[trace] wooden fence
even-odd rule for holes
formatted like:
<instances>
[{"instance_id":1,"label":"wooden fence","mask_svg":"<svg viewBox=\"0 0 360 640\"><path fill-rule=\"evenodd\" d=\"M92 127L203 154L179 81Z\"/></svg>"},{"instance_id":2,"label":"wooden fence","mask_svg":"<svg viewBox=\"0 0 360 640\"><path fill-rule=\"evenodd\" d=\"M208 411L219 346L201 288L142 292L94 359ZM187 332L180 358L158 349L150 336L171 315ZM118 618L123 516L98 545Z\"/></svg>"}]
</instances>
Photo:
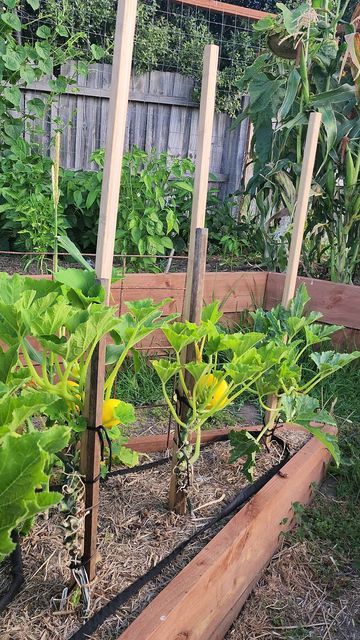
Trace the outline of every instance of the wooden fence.
<instances>
[{"instance_id":1,"label":"wooden fence","mask_svg":"<svg viewBox=\"0 0 360 640\"><path fill-rule=\"evenodd\" d=\"M125 150L131 149L135 145L149 152L154 147L160 152L168 152L171 156L195 158L199 109L199 103L193 99L194 80L175 72L152 71L140 76L132 75L125 141ZM76 62L62 65L61 74L75 79L76 84L59 97L58 103L52 106L51 119L48 113L40 124L45 134L35 139L45 150L49 150L51 138L55 129L52 119L58 115L65 124L61 145L61 163L64 168L87 169L97 167L89 161L93 151L105 145L112 65L99 63L91 65L86 78L77 73ZM210 170L216 178L209 181L220 187L221 195L225 197L239 188L246 155L248 132L248 124L246 120L238 127L234 129L234 120L224 113L215 113ZM26 103L31 99L49 93L47 82L37 82L24 89L22 109L26 110Z\"/></svg>"}]
</instances>

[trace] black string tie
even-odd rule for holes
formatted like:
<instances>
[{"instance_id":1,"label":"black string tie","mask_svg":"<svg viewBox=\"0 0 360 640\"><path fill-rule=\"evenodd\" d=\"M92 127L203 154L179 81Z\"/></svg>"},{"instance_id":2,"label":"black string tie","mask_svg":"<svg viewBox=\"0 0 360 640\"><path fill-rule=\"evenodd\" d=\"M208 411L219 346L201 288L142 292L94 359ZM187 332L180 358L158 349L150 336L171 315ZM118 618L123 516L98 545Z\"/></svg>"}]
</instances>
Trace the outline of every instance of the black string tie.
<instances>
[{"instance_id":1,"label":"black string tie","mask_svg":"<svg viewBox=\"0 0 360 640\"><path fill-rule=\"evenodd\" d=\"M106 428L102 425L95 427L88 427L88 431L96 431L99 437L100 443L100 449L101 461L105 463L105 440L109 449L109 453L108 472L111 472L112 466L112 443Z\"/></svg>"}]
</instances>

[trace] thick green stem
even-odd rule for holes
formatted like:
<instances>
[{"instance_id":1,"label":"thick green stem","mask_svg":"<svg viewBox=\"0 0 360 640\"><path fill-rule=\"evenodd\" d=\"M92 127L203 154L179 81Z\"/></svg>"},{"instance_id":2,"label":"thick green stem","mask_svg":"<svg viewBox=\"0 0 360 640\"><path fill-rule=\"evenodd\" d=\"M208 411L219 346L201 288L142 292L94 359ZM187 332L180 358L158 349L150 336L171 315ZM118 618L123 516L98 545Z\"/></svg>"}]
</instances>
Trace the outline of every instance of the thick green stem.
<instances>
[{"instance_id":1,"label":"thick green stem","mask_svg":"<svg viewBox=\"0 0 360 640\"><path fill-rule=\"evenodd\" d=\"M164 397L169 407L170 412L172 416L177 424L184 428L187 428L187 425L181 420L177 414L173 405L169 397L164 383L162 383L162 389Z\"/></svg>"}]
</instances>

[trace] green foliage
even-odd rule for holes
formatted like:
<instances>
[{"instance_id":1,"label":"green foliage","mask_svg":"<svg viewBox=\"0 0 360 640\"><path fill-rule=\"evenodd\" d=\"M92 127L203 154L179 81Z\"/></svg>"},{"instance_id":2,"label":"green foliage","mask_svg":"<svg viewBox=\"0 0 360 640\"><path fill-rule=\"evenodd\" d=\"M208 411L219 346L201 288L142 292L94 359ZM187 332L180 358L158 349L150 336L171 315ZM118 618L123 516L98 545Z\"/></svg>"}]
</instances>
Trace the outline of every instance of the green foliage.
<instances>
[{"instance_id":1,"label":"green foliage","mask_svg":"<svg viewBox=\"0 0 360 640\"><path fill-rule=\"evenodd\" d=\"M137 353L135 358L128 357L121 368L121 375L118 377L116 385L116 397L120 398L128 402L131 402L137 405L157 403L161 401L163 397L161 386L159 379L153 368L149 363L147 358L139 353Z\"/></svg>"},{"instance_id":2,"label":"green foliage","mask_svg":"<svg viewBox=\"0 0 360 640\"><path fill-rule=\"evenodd\" d=\"M156 271L156 260L153 256L164 255L173 248L172 237L179 235L179 219L185 215L189 218L190 213L194 166L189 159L172 159L165 153L157 154L154 149L149 154L135 147L124 156L115 248L116 253L141 256L130 261L130 265ZM70 226L69 234L72 240L84 250L93 249L96 243L97 227L102 179L102 171L73 171L67 170L62 173L60 185L62 193L60 200L64 214ZM102 166L104 154L97 152L95 156L97 162Z\"/></svg>"},{"instance_id":3,"label":"green foliage","mask_svg":"<svg viewBox=\"0 0 360 640\"><path fill-rule=\"evenodd\" d=\"M54 224L55 216L51 188L51 160L31 150L30 146L21 138L17 138L0 157L0 224L3 231L1 243L2 249L9 249L22 250L42 254L53 249L54 239ZM64 218L60 212L58 221L59 231L64 232L67 226ZM44 254L30 258L29 263L36 258L42 270L44 260Z\"/></svg>"},{"instance_id":4,"label":"green foliage","mask_svg":"<svg viewBox=\"0 0 360 640\"><path fill-rule=\"evenodd\" d=\"M43 118L52 101L72 83L74 79L60 76L50 81L52 92L48 99L36 97L28 101L25 112L20 112L21 93L18 85L25 86L46 76L53 76L54 70L69 59L77 59L83 55L77 45L85 40L84 34L72 31L71 36L64 26L59 14L48 14L40 26L38 20L42 17L38 2L27 0L8 0L6 10L2 12L0 23L1 52L0 57L0 128L2 149L10 146L22 135L26 127L33 129L32 122L37 118ZM31 25L36 25L36 30L31 31ZM61 32L61 41L58 40ZM23 21L19 18L21 13ZM29 38L29 28L31 33Z\"/></svg>"},{"instance_id":5,"label":"green foliage","mask_svg":"<svg viewBox=\"0 0 360 640\"><path fill-rule=\"evenodd\" d=\"M230 462L236 462L241 457L246 457L246 461L242 470L245 476L249 481L253 481L253 476L256 465L256 454L261 451L261 446L249 431L243 430L245 431L230 431L229 438L231 446Z\"/></svg>"},{"instance_id":6,"label":"green foliage","mask_svg":"<svg viewBox=\"0 0 360 640\"><path fill-rule=\"evenodd\" d=\"M104 305L104 292L92 270L70 269L56 273L55 280L37 280L17 275L11 277L0 272L0 340L7 350L0 349L0 466L2 470L0 482L0 562L14 547L10 536L14 529L27 530L34 516L59 501L60 495L48 492L49 481L55 463L61 468L64 458L72 468L76 468L79 453L77 446L79 435L87 426L82 414L85 400L85 388L92 355L100 340L110 333L114 337L107 379L105 383L106 399L103 409L114 451L114 460L118 463L132 465L137 463L137 454L124 446L126 441L119 426L132 424L136 418L131 404L110 398L119 369L125 358L140 340L165 324L162 313L166 300L156 306L150 299L128 303L129 312L120 318L116 317L115 310ZM53 456L61 450L61 462ZM30 345L32 338L36 340L37 348Z\"/></svg>"},{"instance_id":7,"label":"green foliage","mask_svg":"<svg viewBox=\"0 0 360 640\"><path fill-rule=\"evenodd\" d=\"M237 115L241 109L242 98L236 83L245 68L255 57L253 38L243 30L237 30L235 20L223 30L217 21L208 21L205 14L191 7L179 8L173 5L170 12L167 0L139 0L135 39L134 64L135 72L139 74L152 70L176 71L195 78L195 95L199 94L201 79L203 50L205 45L214 42L221 46L218 82L217 108L228 113L232 116ZM69 32L77 31L86 34L87 38L76 45L85 56L94 55L94 46L101 46L102 52L106 52L106 61L111 63L111 58L115 29L116 5L110 0L106 0L101 5L95 0L70 2L66 0L43 0L43 16L49 14Z\"/></svg>"},{"instance_id":8,"label":"green foliage","mask_svg":"<svg viewBox=\"0 0 360 640\"><path fill-rule=\"evenodd\" d=\"M1 471L0 490L0 563L16 547L10 536L14 529L26 529L36 515L46 510L60 501L62 495L48 490L52 455L66 446L70 433L68 429L57 426L42 432L34 432L22 434L19 438L9 434L0 440L0 465Z\"/></svg>"},{"instance_id":9,"label":"green foliage","mask_svg":"<svg viewBox=\"0 0 360 640\"><path fill-rule=\"evenodd\" d=\"M38 260L43 271L44 253L52 249L54 244L54 236L65 231L66 225L51 189L52 162L47 158L43 157L34 141L36 137L43 134L43 124L49 116L51 104L75 82L74 78L56 74L59 67L69 59L80 59L83 55L77 45L87 40L84 35L71 29L71 36L64 24L64 17L57 13L43 15L38 0L6 0L0 20L0 224L5 233L1 235L1 249L14 248L40 254L27 261ZM49 79L50 92L46 98L34 97L21 106L21 88L44 78ZM78 61L78 71L86 75L87 65ZM64 125L60 118L55 118L55 125L59 131ZM99 50L93 50L90 59L99 57ZM24 141L24 133L31 142Z\"/></svg>"},{"instance_id":10,"label":"green foliage","mask_svg":"<svg viewBox=\"0 0 360 640\"><path fill-rule=\"evenodd\" d=\"M231 459L245 458L243 471L248 479L252 478L261 441L279 421L300 425L316 437L328 448L338 465L340 460L337 438L331 433L322 429L323 425L335 425L335 420L328 412L320 408L319 401L309 395L312 390L335 372L360 357L360 352L355 351L350 354L340 354L330 351L312 353L314 346L326 342L339 327L324 327L316 322L322 315L313 311L305 315L305 307L309 299L306 289L302 284L288 309L280 305L269 312L259 309L252 314L254 322L253 331L248 333L237 332L232 334L222 332L217 325L221 317L218 303L213 303L204 309L200 326L187 322L176 322L163 328L163 332L175 353L175 359L153 360L153 365L162 383L163 393L175 420L179 425L182 445L179 450L178 465L179 472L184 472L190 459L192 465L198 458L200 451L201 428L214 415L231 404L244 393L254 397L264 409L269 411L271 417L258 436L231 434L232 453ZM189 409L187 418L180 419L175 413L166 386L172 378L179 378L179 383ZM182 359L183 350L190 347L195 356L194 360L184 365ZM277 399L276 407L269 408L265 403L270 394ZM196 442L194 447L189 443L191 433L196 433Z\"/></svg>"},{"instance_id":11,"label":"green foliage","mask_svg":"<svg viewBox=\"0 0 360 640\"><path fill-rule=\"evenodd\" d=\"M352 44L355 37L353 25L345 24L346 43L336 37L336 28L346 5L338 0L320 0L312 10L306 2L291 10L279 2L280 15L276 18L267 18L255 24L260 37L266 39L267 49L246 71L239 86L250 95L250 105L242 117L249 116L254 125L252 151L254 174L247 187L247 206L260 231L259 238L267 266L272 269L283 270L286 261L301 166L306 129L310 113L316 109L322 113L322 125L315 169L311 207L308 223L304 260L307 269L310 273L316 264L328 259L331 279L350 283L359 260L360 202L357 191L360 168L359 137L359 89L357 76L358 62L354 57Z\"/></svg>"},{"instance_id":12,"label":"green foliage","mask_svg":"<svg viewBox=\"0 0 360 640\"><path fill-rule=\"evenodd\" d=\"M331 467L329 472L331 493L329 498L326 491L316 492L313 504L305 509L297 505L296 514L297 526L293 535L295 539L306 540L310 546L312 558L321 558L321 562L315 562L313 567L317 574L331 582L335 589L338 579L336 567L340 565L352 566L358 570L360 566L360 522L358 516L360 505L360 414L358 398L358 392L360 380L360 370L358 361L349 365L346 377L341 369L317 387L316 393L324 406L335 405L335 410L340 427L339 432L339 444L342 462L340 467ZM335 565L331 560L325 568L323 562L324 553L335 560ZM333 576L331 567L335 567ZM321 555L317 552L321 548Z\"/></svg>"}]
</instances>

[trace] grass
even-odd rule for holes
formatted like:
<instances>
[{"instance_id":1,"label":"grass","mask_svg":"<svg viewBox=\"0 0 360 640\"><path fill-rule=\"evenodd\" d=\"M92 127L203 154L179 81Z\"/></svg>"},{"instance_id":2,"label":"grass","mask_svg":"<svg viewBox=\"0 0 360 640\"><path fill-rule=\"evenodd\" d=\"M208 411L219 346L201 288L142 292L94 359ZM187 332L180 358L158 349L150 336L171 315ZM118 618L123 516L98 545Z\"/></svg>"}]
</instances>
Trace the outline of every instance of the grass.
<instances>
[{"instance_id":1,"label":"grass","mask_svg":"<svg viewBox=\"0 0 360 640\"><path fill-rule=\"evenodd\" d=\"M116 387L116 397L120 398L135 405L152 404L156 404L164 401L160 381L149 360L145 356L138 354L136 362L132 359L128 359L124 364L118 377ZM171 387L168 392L172 393Z\"/></svg>"},{"instance_id":2,"label":"grass","mask_svg":"<svg viewBox=\"0 0 360 640\"><path fill-rule=\"evenodd\" d=\"M306 509L297 508L297 516L298 526L294 534L300 540L308 539L314 547L314 558L322 556L324 545L330 549L335 563L331 562L332 568L336 570L336 563L347 564L360 571L360 409L359 397L360 383L360 367L356 362L344 370L338 372L317 390L318 396L325 407L329 408L336 398L335 412L339 429L339 443L342 457L340 467L331 466L325 491L318 491L316 499L312 506ZM323 576L324 568L321 564L318 568ZM319 548L319 555L315 552Z\"/></svg>"}]
</instances>

